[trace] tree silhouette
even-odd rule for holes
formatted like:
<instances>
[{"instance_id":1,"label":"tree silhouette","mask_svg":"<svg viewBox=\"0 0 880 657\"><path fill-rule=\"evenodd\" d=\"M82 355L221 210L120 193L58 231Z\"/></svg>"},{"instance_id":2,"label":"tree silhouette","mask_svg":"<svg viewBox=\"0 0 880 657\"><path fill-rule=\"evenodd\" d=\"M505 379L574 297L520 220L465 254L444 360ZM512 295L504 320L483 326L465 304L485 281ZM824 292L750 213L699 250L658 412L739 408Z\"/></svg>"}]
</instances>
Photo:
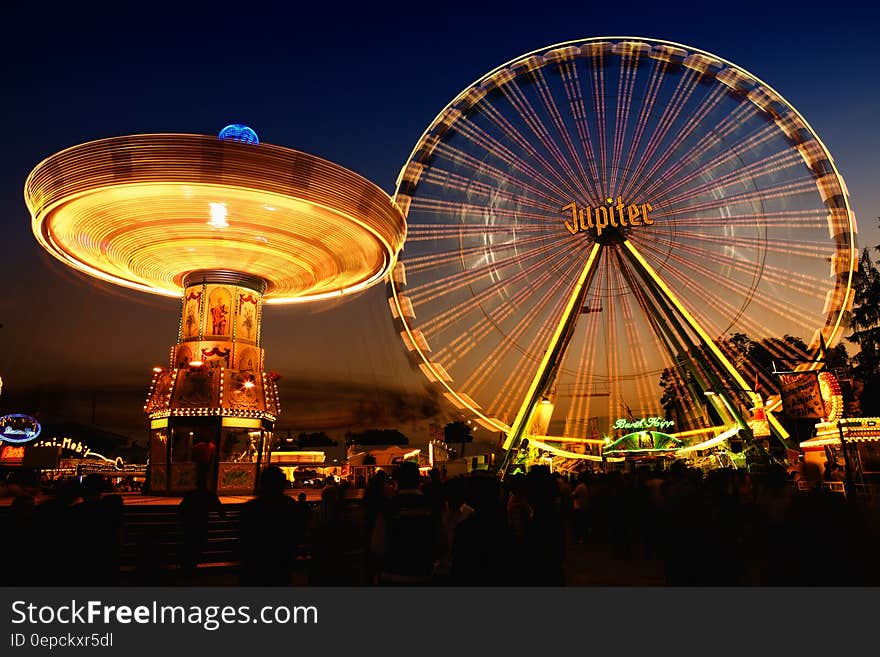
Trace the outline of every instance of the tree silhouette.
<instances>
[{"instance_id":1,"label":"tree silhouette","mask_svg":"<svg viewBox=\"0 0 880 657\"><path fill-rule=\"evenodd\" d=\"M298 449L301 449L317 447L331 447L338 446L338 441L333 440L323 431L322 432L304 433L300 433L296 441L296 445Z\"/></svg>"},{"instance_id":2,"label":"tree silhouette","mask_svg":"<svg viewBox=\"0 0 880 657\"><path fill-rule=\"evenodd\" d=\"M407 437L399 431L395 429L369 429L359 433L352 433L350 432L346 434L346 445L408 445L409 441Z\"/></svg>"},{"instance_id":3,"label":"tree silhouette","mask_svg":"<svg viewBox=\"0 0 880 657\"><path fill-rule=\"evenodd\" d=\"M875 408L880 399L880 273L871 257L868 249L864 249L859 261L859 267L854 278L855 297L851 323L853 330L852 334L846 337L848 341L859 346L860 350L852 359L854 377L864 385L860 401L862 409ZM876 249L880 251L880 245Z\"/></svg>"},{"instance_id":4,"label":"tree silhouette","mask_svg":"<svg viewBox=\"0 0 880 657\"><path fill-rule=\"evenodd\" d=\"M472 442L473 438L470 425L463 421L455 421L445 425L444 430L444 436L445 442L452 444L461 444L461 456L465 456L465 443Z\"/></svg>"}]
</instances>

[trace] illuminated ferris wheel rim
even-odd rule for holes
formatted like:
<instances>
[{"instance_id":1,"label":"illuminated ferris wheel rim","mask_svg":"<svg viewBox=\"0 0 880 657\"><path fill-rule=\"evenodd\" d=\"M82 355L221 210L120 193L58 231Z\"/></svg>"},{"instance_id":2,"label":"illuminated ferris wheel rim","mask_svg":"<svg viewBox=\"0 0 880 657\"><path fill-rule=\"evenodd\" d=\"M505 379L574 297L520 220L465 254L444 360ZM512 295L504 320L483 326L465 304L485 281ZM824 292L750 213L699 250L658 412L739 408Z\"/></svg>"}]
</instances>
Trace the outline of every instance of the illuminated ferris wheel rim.
<instances>
[{"instance_id":1,"label":"illuminated ferris wheel rim","mask_svg":"<svg viewBox=\"0 0 880 657\"><path fill-rule=\"evenodd\" d=\"M828 149L799 111L769 84L735 64L712 53L672 41L634 36L602 36L566 41L536 49L505 62L468 85L441 110L418 139L397 178L394 198L405 214L409 214L414 188L429 165L433 151L441 141L444 133L456 124L471 107L477 106L489 91L525 73L555 62L561 62L592 55L580 49L593 45L594 49L610 53L618 46L632 50L642 48L655 53L658 47L668 49L665 53L668 62L676 55L680 64L686 57L699 56L703 74L709 73L732 91L740 92L762 112L775 118L775 106L782 106L785 112L778 118L793 119L795 128L806 130L820 150L814 161L827 161L832 173L823 175L825 189L817 174L814 179L823 201L834 196L842 201L843 208L835 208L841 216L845 211L845 228L846 238L843 243L838 240L837 257L844 285L830 290L825 302L835 307L826 316L824 326L815 333L810 345L811 350L817 348L821 340L832 346L839 339L845 327L845 318L852 305L853 294L852 283L857 264L856 225L845 184ZM418 354L429 379L440 384L458 407L472 411L484 425L496 430L507 431L511 425L483 414L473 399L453 388L452 380L441 366L437 368L420 344L420 331L408 321L406 309L401 303L400 282L393 274L389 277L393 314L401 321L409 350ZM834 237L833 210L826 204L830 234ZM797 366L810 369L821 367L821 362ZM809 168L808 155L802 151L802 155ZM400 263L405 266L405 257Z\"/></svg>"},{"instance_id":2,"label":"illuminated ferris wheel rim","mask_svg":"<svg viewBox=\"0 0 880 657\"><path fill-rule=\"evenodd\" d=\"M767 104L776 101L781 103L796 116L819 146L832 169L843 199L850 234L854 236L858 231L845 184L829 150L810 124L786 98L770 85L757 76L728 60L701 49L676 42L661 39L635 36L597 36L560 42L530 51L511 59L488 72L466 87L436 115L419 138L398 175L394 197L394 201L408 214L409 198L399 192L406 179L407 173L428 138L456 106L466 99L470 91L482 86L494 77L516 64L537 56L544 56L551 52L578 45L607 43L609 51L615 42L625 42L634 46L655 44L683 50L685 55L694 53L726 66L746 77L733 79L732 84L748 81L754 82L753 90L761 88L770 93L766 98ZM851 240L849 247L849 272L846 297L852 298L852 278L858 259L856 240ZM846 304L842 304L838 317L826 341L831 345L837 341L843 328L842 323ZM541 68L542 62L534 67Z\"/></svg>"},{"instance_id":3,"label":"illuminated ferris wheel rim","mask_svg":"<svg viewBox=\"0 0 880 657\"><path fill-rule=\"evenodd\" d=\"M126 287L163 296L180 297L184 276L191 271L233 267L242 252L252 261L244 267L267 282L266 303L275 304L311 302L358 292L380 281L393 266L406 234L406 220L394 201L383 190L354 172L306 153L269 144L250 145L220 140L212 136L170 133L121 136L97 140L67 148L43 160L29 173L23 194L32 217L32 229L39 243L57 259L88 275ZM152 248L157 250L143 272L134 273L107 261L106 250L112 250L119 262L127 263ZM205 220L183 221L179 218L197 205ZM67 233L59 236L60 217L69 224ZM238 208L247 214L231 220ZM143 206L131 210L136 200L143 199ZM215 206L221 206L222 216L214 217ZM88 239L110 243L97 246ZM233 228L224 220L228 211ZM145 223L155 226L144 233Z\"/></svg>"}]
</instances>

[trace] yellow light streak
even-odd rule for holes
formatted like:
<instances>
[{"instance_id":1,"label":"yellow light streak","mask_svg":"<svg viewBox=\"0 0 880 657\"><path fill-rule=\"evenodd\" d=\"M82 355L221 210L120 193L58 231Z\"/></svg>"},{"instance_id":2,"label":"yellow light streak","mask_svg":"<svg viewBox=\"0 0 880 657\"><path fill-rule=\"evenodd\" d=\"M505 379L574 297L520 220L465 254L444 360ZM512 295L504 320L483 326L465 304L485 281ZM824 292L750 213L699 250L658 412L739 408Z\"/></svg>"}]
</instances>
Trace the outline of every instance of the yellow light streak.
<instances>
[{"instance_id":1,"label":"yellow light streak","mask_svg":"<svg viewBox=\"0 0 880 657\"><path fill-rule=\"evenodd\" d=\"M739 430L739 427L732 427L719 435L701 443L676 450L675 454L680 454L704 450L714 447L723 442L736 435Z\"/></svg>"},{"instance_id":2,"label":"yellow light streak","mask_svg":"<svg viewBox=\"0 0 880 657\"><path fill-rule=\"evenodd\" d=\"M351 171L311 155L268 144L248 146L201 135L161 134L117 137L74 146L49 157L34 168L25 183L25 201L31 213L33 232L42 246L59 260L89 275L129 288L169 296L179 296L184 275L197 269L237 269L267 280L266 302L272 304L306 302L354 293L380 281L395 263L407 229L401 209L381 189Z\"/></svg>"},{"instance_id":3,"label":"yellow light streak","mask_svg":"<svg viewBox=\"0 0 880 657\"><path fill-rule=\"evenodd\" d=\"M568 322L583 288L594 267L598 255L602 247L599 243L594 243L592 247L583 270L578 278L557 326L550 340L527 392L524 401L519 410L504 443L503 448L508 451L514 442L521 434L529 422L540 382L552 359Z\"/></svg>"},{"instance_id":4,"label":"yellow light streak","mask_svg":"<svg viewBox=\"0 0 880 657\"><path fill-rule=\"evenodd\" d=\"M592 444L603 445L606 443L601 439L595 439L572 437L540 435L530 436L530 441L537 440L545 442L562 442L569 443Z\"/></svg>"},{"instance_id":5,"label":"yellow light streak","mask_svg":"<svg viewBox=\"0 0 880 657\"><path fill-rule=\"evenodd\" d=\"M711 338L699 324L693 316L681 303L673 292L629 240L624 238L623 244L642 266L647 274L653 279L689 325L700 337L716 357L720 363L727 371L743 392L747 393L755 406L761 405L762 401L756 393L750 390L750 387Z\"/></svg>"},{"instance_id":6,"label":"yellow light streak","mask_svg":"<svg viewBox=\"0 0 880 657\"><path fill-rule=\"evenodd\" d=\"M681 438L686 437L708 433L722 431L727 427L721 426L715 426L706 428L690 430L671 434L669 434L677 438Z\"/></svg>"},{"instance_id":7,"label":"yellow light streak","mask_svg":"<svg viewBox=\"0 0 880 657\"><path fill-rule=\"evenodd\" d=\"M626 459L622 457L608 457L604 459L598 456L586 454L581 454L560 449L538 440L530 440L529 446L541 450L547 451L556 455L574 459L587 460L597 462L622 462Z\"/></svg>"}]
</instances>

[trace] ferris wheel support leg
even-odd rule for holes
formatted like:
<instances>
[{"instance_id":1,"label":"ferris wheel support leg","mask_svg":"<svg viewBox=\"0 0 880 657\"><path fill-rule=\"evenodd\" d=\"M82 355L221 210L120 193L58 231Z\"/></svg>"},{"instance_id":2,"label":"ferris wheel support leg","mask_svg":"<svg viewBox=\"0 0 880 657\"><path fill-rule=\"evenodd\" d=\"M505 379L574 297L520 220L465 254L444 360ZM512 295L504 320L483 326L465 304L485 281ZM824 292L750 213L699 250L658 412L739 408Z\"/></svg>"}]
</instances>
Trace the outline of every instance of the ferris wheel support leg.
<instances>
[{"instance_id":1,"label":"ferris wheel support leg","mask_svg":"<svg viewBox=\"0 0 880 657\"><path fill-rule=\"evenodd\" d=\"M680 316L687 324L700 338L715 358L718 364L725 370L727 375L734 381L739 390L747 394L751 402L756 405L761 403L760 398L750 387L714 341L700 325L689 311L683 305L662 279L641 254L632 242L628 240L623 240L624 245L632 257L639 265L645 274L649 276L663 295L675 308Z\"/></svg>"},{"instance_id":2,"label":"ferris wheel support leg","mask_svg":"<svg viewBox=\"0 0 880 657\"><path fill-rule=\"evenodd\" d=\"M499 471L500 476L504 477L531 421L535 409L547 387L552 381L561 359L572 336L573 330L596 269L596 264L603 246L598 242L593 244L586 261L563 311L559 322L547 347L503 445L505 452Z\"/></svg>"},{"instance_id":3,"label":"ferris wheel support leg","mask_svg":"<svg viewBox=\"0 0 880 657\"><path fill-rule=\"evenodd\" d=\"M662 295L678 312L682 318L711 351L717 363L725 372L735 384L736 388L747 395L751 404L752 408L763 407L763 401L759 395L749 387L738 371L726 357L715 342L681 303L662 279L641 254L632 242L624 240L624 245L632 258L639 266L644 274L648 276ZM791 449L790 435L769 410L766 414L769 423L772 435L787 448ZM746 424L736 411L730 406L729 401L725 399L725 406L730 415L736 418L740 427L750 432ZM720 396L725 397L724 391L719 390Z\"/></svg>"},{"instance_id":4,"label":"ferris wheel support leg","mask_svg":"<svg viewBox=\"0 0 880 657\"><path fill-rule=\"evenodd\" d=\"M734 385L733 389L747 395L752 408L763 407L763 402L759 395L749 387L741 375L714 341L645 259L632 242L623 239L623 244L632 259L667 303L674 307L680 317L710 351L717 365ZM716 403L719 397L723 404L713 403L713 406L722 418L726 417L750 438L751 430L744 418L731 404L726 391L721 389L714 391L715 398L709 400ZM790 447L788 432L768 413L768 418L773 435L786 447Z\"/></svg>"}]
</instances>

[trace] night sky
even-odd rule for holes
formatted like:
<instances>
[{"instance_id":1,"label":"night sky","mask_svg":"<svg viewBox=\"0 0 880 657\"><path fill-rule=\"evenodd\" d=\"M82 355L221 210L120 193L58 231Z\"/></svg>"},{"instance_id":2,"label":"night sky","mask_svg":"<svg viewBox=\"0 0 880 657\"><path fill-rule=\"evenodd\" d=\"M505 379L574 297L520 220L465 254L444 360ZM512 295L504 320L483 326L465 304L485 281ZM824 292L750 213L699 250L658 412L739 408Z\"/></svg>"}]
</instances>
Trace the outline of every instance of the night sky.
<instances>
[{"instance_id":1,"label":"night sky","mask_svg":"<svg viewBox=\"0 0 880 657\"><path fill-rule=\"evenodd\" d=\"M76 274L42 251L34 239L21 191L28 172L42 159L70 145L114 135L156 132L215 133L235 121L253 126L262 141L306 151L348 167L392 193L397 174L425 127L455 95L479 76L522 53L565 40L604 35L638 35L676 41L720 55L766 81L798 109L826 144L846 181L859 222L861 247L880 244L878 167L880 104L880 51L875 47L880 11L836 1L819 10L774 3L703 3L690 7L677 3L580 3L411 3L406 5L317 3L260 4L125 3L89 8L88 3L52 6L35 3L5 9L2 51L5 121L0 176L4 256L0 263L5 288L0 303L0 374L4 382L0 411L42 412L44 418L91 422L93 399L97 424L140 438L146 433L142 405L153 365L164 362L176 336L180 307L176 301L113 288ZM263 325L268 367L281 373L285 414L278 426L312 430L323 426L341 430L360 412L373 424L413 423L423 416L421 375L411 371L390 318L383 285L349 301L310 307L268 307Z\"/></svg>"}]
</instances>

